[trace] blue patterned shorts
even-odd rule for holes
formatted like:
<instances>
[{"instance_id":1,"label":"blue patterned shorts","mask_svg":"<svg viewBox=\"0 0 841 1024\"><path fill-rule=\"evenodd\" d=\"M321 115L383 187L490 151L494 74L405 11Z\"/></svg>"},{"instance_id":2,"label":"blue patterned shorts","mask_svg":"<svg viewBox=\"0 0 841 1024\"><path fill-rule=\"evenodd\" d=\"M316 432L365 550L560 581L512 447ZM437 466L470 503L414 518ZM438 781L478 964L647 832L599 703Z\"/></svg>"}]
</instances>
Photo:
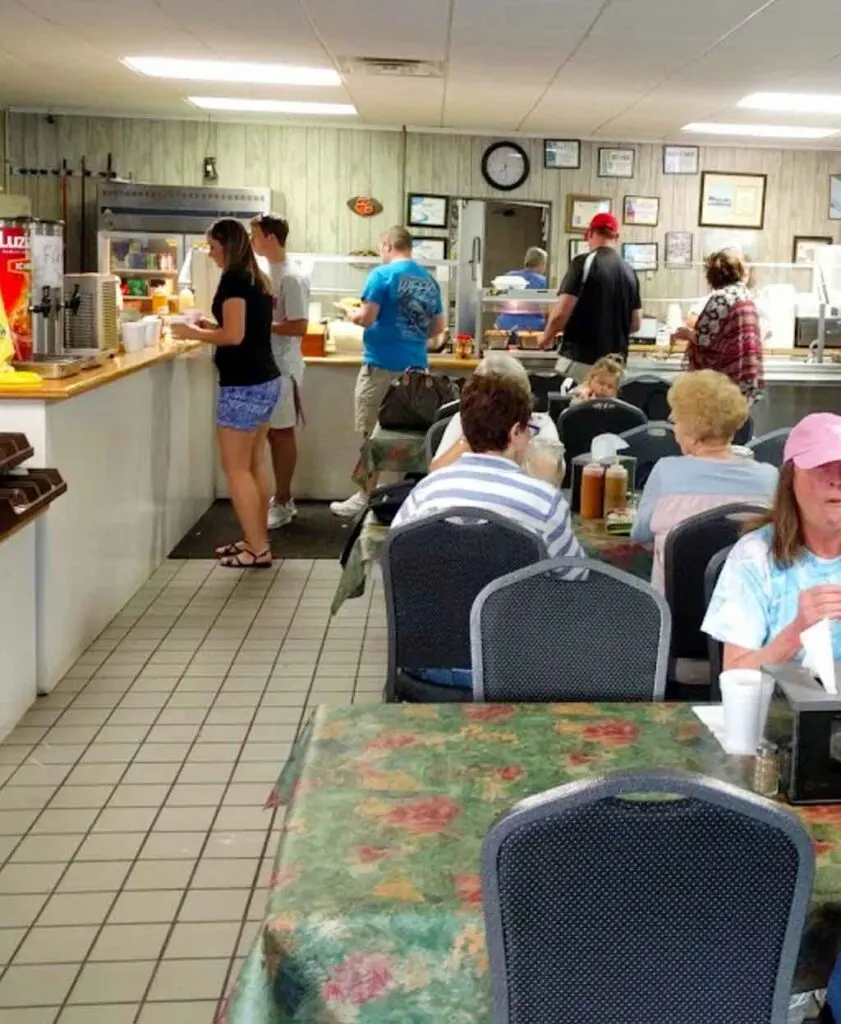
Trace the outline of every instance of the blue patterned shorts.
<instances>
[{"instance_id":1,"label":"blue patterned shorts","mask_svg":"<svg viewBox=\"0 0 841 1024\"><path fill-rule=\"evenodd\" d=\"M258 385L246 386L230 386L220 387L217 409L217 426L244 431L255 431L262 425L268 423L280 396L282 377Z\"/></svg>"}]
</instances>

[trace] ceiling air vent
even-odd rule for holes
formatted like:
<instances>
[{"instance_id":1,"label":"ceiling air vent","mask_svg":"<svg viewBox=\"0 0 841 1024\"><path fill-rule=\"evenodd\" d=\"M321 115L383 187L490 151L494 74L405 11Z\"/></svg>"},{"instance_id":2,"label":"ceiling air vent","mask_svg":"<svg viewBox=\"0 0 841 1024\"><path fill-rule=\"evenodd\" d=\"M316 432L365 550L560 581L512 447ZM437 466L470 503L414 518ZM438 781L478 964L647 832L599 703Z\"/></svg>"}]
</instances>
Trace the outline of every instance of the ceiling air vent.
<instances>
[{"instance_id":1,"label":"ceiling air vent","mask_svg":"<svg viewBox=\"0 0 841 1024\"><path fill-rule=\"evenodd\" d=\"M345 75L363 75L393 77L422 78L443 78L444 67L443 62L395 58L354 57L341 59L340 68Z\"/></svg>"}]
</instances>

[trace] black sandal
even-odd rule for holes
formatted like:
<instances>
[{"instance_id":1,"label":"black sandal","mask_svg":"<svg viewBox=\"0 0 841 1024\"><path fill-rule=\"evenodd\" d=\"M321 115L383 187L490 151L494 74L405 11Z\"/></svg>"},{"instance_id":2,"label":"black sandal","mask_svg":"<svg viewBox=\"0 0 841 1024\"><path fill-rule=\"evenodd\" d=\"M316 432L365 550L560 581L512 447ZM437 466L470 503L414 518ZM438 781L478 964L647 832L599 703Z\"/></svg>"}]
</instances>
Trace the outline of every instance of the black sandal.
<instances>
[{"instance_id":1,"label":"black sandal","mask_svg":"<svg viewBox=\"0 0 841 1024\"><path fill-rule=\"evenodd\" d=\"M245 541L239 541L219 547L215 549L214 556L218 559L226 557L235 557L247 548Z\"/></svg>"},{"instance_id":2,"label":"black sandal","mask_svg":"<svg viewBox=\"0 0 841 1024\"><path fill-rule=\"evenodd\" d=\"M270 569L273 564L271 549L267 549L260 554L256 554L247 547L246 547L234 554L221 558L219 563L221 567L241 570L254 569ZM254 560L250 562L242 562L242 557L246 555Z\"/></svg>"}]
</instances>

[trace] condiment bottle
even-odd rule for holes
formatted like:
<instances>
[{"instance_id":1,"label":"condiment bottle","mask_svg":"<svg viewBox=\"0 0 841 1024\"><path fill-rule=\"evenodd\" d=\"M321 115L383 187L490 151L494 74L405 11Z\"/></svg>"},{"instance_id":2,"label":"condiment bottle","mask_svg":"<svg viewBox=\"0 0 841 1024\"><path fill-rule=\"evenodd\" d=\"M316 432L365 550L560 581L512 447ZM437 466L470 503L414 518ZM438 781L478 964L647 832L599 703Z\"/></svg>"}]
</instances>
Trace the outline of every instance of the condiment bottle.
<instances>
[{"instance_id":1,"label":"condiment bottle","mask_svg":"<svg viewBox=\"0 0 841 1024\"><path fill-rule=\"evenodd\" d=\"M777 795L779 788L778 746L763 739L758 746L754 763L753 788L756 793L768 797L772 797Z\"/></svg>"},{"instance_id":2,"label":"condiment bottle","mask_svg":"<svg viewBox=\"0 0 841 1024\"><path fill-rule=\"evenodd\" d=\"M608 467L605 474L603 511L605 516L610 512L625 507L629 479L627 469L617 460Z\"/></svg>"},{"instance_id":3,"label":"condiment bottle","mask_svg":"<svg viewBox=\"0 0 841 1024\"><path fill-rule=\"evenodd\" d=\"M605 480L605 471L599 462L594 461L585 465L582 471L580 506L581 519L590 520L602 518L603 511Z\"/></svg>"},{"instance_id":4,"label":"condiment bottle","mask_svg":"<svg viewBox=\"0 0 841 1024\"><path fill-rule=\"evenodd\" d=\"M162 314L167 314L169 311L169 304L167 292L164 286L154 286L151 291L152 307L152 313L157 315Z\"/></svg>"}]
</instances>

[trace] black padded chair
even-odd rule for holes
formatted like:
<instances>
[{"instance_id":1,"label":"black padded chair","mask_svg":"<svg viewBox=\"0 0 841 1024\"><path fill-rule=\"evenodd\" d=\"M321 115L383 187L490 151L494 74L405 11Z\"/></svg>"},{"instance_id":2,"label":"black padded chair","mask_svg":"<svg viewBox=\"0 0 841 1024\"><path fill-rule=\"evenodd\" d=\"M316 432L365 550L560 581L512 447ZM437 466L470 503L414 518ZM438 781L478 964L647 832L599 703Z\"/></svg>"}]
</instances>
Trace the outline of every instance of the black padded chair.
<instances>
[{"instance_id":1,"label":"black padded chair","mask_svg":"<svg viewBox=\"0 0 841 1024\"><path fill-rule=\"evenodd\" d=\"M622 454L636 458L635 490L643 490L655 465L661 458L682 455L681 450L675 438L674 429L670 423L657 421L639 426L624 432L621 436L629 446Z\"/></svg>"},{"instance_id":2,"label":"black padded chair","mask_svg":"<svg viewBox=\"0 0 841 1024\"><path fill-rule=\"evenodd\" d=\"M667 676L671 616L665 600L644 582L605 563L573 558L558 558L524 568L491 583L478 595L471 614L471 635L474 700L503 702L626 701L662 700Z\"/></svg>"},{"instance_id":3,"label":"black padded chair","mask_svg":"<svg viewBox=\"0 0 841 1024\"><path fill-rule=\"evenodd\" d=\"M425 442L425 452L427 467L434 458L446 430L453 417L453 413L448 416L437 420L432 425L427 432Z\"/></svg>"},{"instance_id":4,"label":"black padded chair","mask_svg":"<svg viewBox=\"0 0 841 1024\"><path fill-rule=\"evenodd\" d=\"M765 434L750 441L747 446L753 451L755 461L772 465L778 468L782 467L784 460L784 450L791 428L781 428Z\"/></svg>"},{"instance_id":5,"label":"black padded chair","mask_svg":"<svg viewBox=\"0 0 841 1024\"><path fill-rule=\"evenodd\" d=\"M719 677L723 668L723 643L707 635L711 679L710 692L710 699L717 702L721 700ZM705 571L704 581L705 606L708 607L724 565L732 549L732 545L716 553L710 560Z\"/></svg>"},{"instance_id":6,"label":"black padded chair","mask_svg":"<svg viewBox=\"0 0 841 1024\"><path fill-rule=\"evenodd\" d=\"M589 451L593 438L604 433L621 434L633 428L647 423L646 415L639 409L618 399L594 399L570 407L559 416L557 423L560 438L565 446L567 462L567 472L563 486L568 487L571 479L572 459Z\"/></svg>"},{"instance_id":7,"label":"black padded chair","mask_svg":"<svg viewBox=\"0 0 841 1024\"><path fill-rule=\"evenodd\" d=\"M493 580L547 557L545 544L540 536L493 512L474 508L458 508L417 519L390 531L381 560L384 583L388 629L388 671L385 696L387 701L438 702L471 702L472 691L429 683L417 677L419 669L442 668L471 669L470 612L476 596Z\"/></svg>"},{"instance_id":8,"label":"black padded chair","mask_svg":"<svg viewBox=\"0 0 841 1024\"><path fill-rule=\"evenodd\" d=\"M679 524L667 536L664 555L665 595L672 617L671 661L681 658L705 661L708 657L707 636L700 631L706 609L704 583L707 566L716 553L735 544L742 532L745 519L765 513L767 509L757 505L734 503L721 506L692 517Z\"/></svg>"},{"instance_id":9,"label":"black padded chair","mask_svg":"<svg viewBox=\"0 0 841 1024\"><path fill-rule=\"evenodd\" d=\"M564 394L559 391L553 391L548 394L547 401L547 413L556 424L559 416L571 406L572 398L570 394Z\"/></svg>"},{"instance_id":10,"label":"black padded chair","mask_svg":"<svg viewBox=\"0 0 841 1024\"><path fill-rule=\"evenodd\" d=\"M491 1024L740 1024L786 1024L792 984L814 877L814 851L808 831L793 813L746 790L697 775L680 772L617 773L570 783L522 801L492 824L482 847L482 886L492 993Z\"/></svg>"},{"instance_id":11,"label":"black padded chair","mask_svg":"<svg viewBox=\"0 0 841 1024\"><path fill-rule=\"evenodd\" d=\"M534 411L544 413L549 412L549 395L559 391L565 379L565 375L552 371L538 372L529 374L529 380L534 403Z\"/></svg>"},{"instance_id":12,"label":"black padded chair","mask_svg":"<svg viewBox=\"0 0 841 1024\"><path fill-rule=\"evenodd\" d=\"M753 437L755 428L753 418L749 415L745 423L737 432L734 437L734 444L747 446Z\"/></svg>"},{"instance_id":13,"label":"black padded chair","mask_svg":"<svg viewBox=\"0 0 841 1024\"><path fill-rule=\"evenodd\" d=\"M626 378L618 393L618 398L642 410L649 420L658 421L668 420L670 413L670 409L667 398L671 383L663 378L649 374L640 375Z\"/></svg>"},{"instance_id":14,"label":"black padded chair","mask_svg":"<svg viewBox=\"0 0 841 1024\"><path fill-rule=\"evenodd\" d=\"M449 419L459 411L460 407L460 399L450 402L448 402L441 406L436 413L434 422L437 422L443 419Z\"/></svg>"}]
</instances>

